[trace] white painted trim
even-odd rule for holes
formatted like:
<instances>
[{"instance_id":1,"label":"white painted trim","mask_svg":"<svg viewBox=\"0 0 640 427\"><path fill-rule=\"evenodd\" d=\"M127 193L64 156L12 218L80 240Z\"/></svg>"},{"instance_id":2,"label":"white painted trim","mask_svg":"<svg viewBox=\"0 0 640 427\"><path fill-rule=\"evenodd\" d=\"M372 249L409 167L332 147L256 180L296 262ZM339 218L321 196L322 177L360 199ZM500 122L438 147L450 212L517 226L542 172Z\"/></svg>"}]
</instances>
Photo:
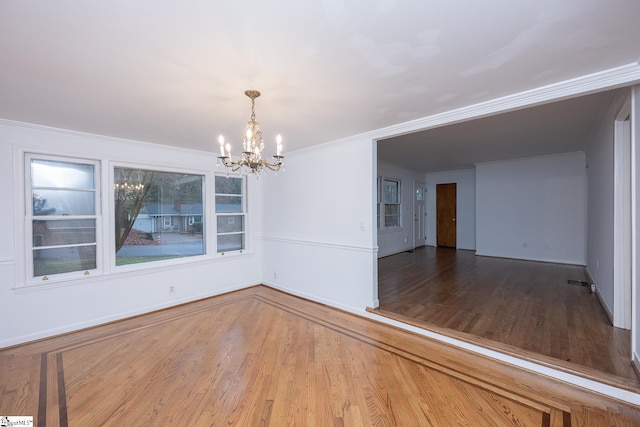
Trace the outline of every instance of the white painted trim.
<instances>
[{"instance_id":1,"label":"white painted trim","mask_svg":"<svg viewBox=\"0 0 640 427\"><path fill-rule=\"evenodd\" d=\"M416 242L417 227L420 224L422 224L421 231L422 231L421 246L426 245L426 190L427 186L424 180L420 181L413 179L413 212L414 216L413 221L413 247L415 250L417 241ZM416 221L417 214L416 209L418 204L416 198L416 191L418 188L422 188L422 217ZM456 212L457 218L459 216ZM455 224L458 226L458 223Z\"/></svg>"},{"instance_id":2,"label":"white painted trim","mask_svg":"<svg viewBox=\"0 0 640 427\"><path fill-rule=\"evenodd\" d=\"M498 98L472 105L377 129L292 151L287 155L294 156L298 153L320 150L332 145L349 143L367 139L374 140L388 138L437 127L489 116L579 96L632 85L640 81L640 61L637 62L579 77Z\"/></svg>"},{"instance_id":3,"label":"white painted trim","mask_svg":"<svg viewBox=\"0 0 640 427\"><path fill-rule=\"evenodd\" d=\"M638 322L638 283L639 276L638 253L640 242L638 238L638 206L638 185L640 161L640 153L638 145L640 142L638 132L640 125L638 119L640 116L638 111L640 100L638 96L640 86L634 86L631 91L631 112L630 112L632 124L631 129L631 240L631 296L632 300L631 309L631 343L632 363L638 372L640 372L640 363L638 360L638 342L637 338L639 329Z\"/></svg>"},{"instance_id":4,"label":"white painted trim","mask_svg":"<svg viewBox=\"0 0 640 427\"><path fill-rule=\"evenodd\" d=\"M263 236L265 235L257 237L257 239L265 241L277 242L289 244L299 245L312 246L336 249L343 250L349 250L361 252L373 253L377 251L377 247L371 247L354 245L338 244L333 243L316 241L295 239L291 239L283 238L272 236Z\"/></svg>"},{"instance_id":5,"label":"white painted trim","mask_svg":"<svg viewBox=\"0 0 640 427\"><path fill-rule=\"evenodd\" d=\"M373 313L365 312L364 316L374 320L394 326L417 334L432 339L442 342L482 355L543 375L598 393L608 396L633 405L640 405L640 393L636 393L620 388L602 383L556 369L522 359L493 350L423 329Z\"/></svg>"},{"instance_id":6,"label":"white painted trim","mask_svg":"<svg viewBox=\"0 0 640 427\"><path fill-rule=\"evenodd\" d=\"M456 123L543 104L606 90L630 85L640 81L640 62L634 63L549 85L544 86L484 102L383 128L370 133L375 138L387 138L436 127Z\"/></svg>"},{"instance_id":7,"label":"white painted trim","mask_svg":"<svg viewBox=\"0 0 640 427\"><path fill-rule=\"evenodd\" d=\"M608 319L610 324L613 326L613 315L612 311L608 306L598 290L597 284L596 286L596 296L598 299L602 308L603 308Z\"/></svg>"},{"instance_id":8,"label":"white painted trim","mask_svg":"<svg viewBox=\"0 0 640 427\"><path fill-rule=\"evenodd\" d=\"M630 123L631 101L629 96L617 116L614 125L614 257L613 285L614 289L613 314L613 323L616 328L631 329L631 199L631 162Z\"/></svg>"},{"instance_id":9,"label":"white painted trim","mask_svg":"<svg viewBox=\"0 0 640 427\"><path fill-rule=\"evenodd\" d=\"M338 303L336 301L319 297L317 295L299 291L299 290L271 282L267 280L262 282L262 284L269 287L286 293L295 296L341 310L361 316L367 312L361 308Z\"/></svg>"},{"instance_id":10,"label":"white painted trim","mask_svg":"<svg viewBox=\"0 0 640 427\"><path fill-rule=\"evenodd\" d=\"M105 135L91 133L72 130L63 128L59 128L31 123L12 120L8 119L0 118L0 127L14 128L17 127L29 130L38 131L52 132L56 134L95 139L107 143L113 143L117 142L141 144L146 145L151 149L160 146L165 150L172 151L178 153L191 152L197 154L206 153L215 156L217 151L213 150L218 147L213 147L212 151L205 151L164 144L160 144L146 141L129 139ZM69 156L69 154L59 154L51 151L51 155Z\"/></svg>"},{"instance_id":11,"label":"white painted trim","mask_svg":"<svg viewBox=\"0 0 640 427\"><path fill-rule=\"evenodd\" d=\"M613 325L613 316L611 310L601 296L597 283L594 279L588 268L589 267L585 267L585 271L588 277L588 281L590 285L595 285L595 293L610 323Z\"/></svg>"},{"instance_id":12,"label":"white painted trim","mask_svg":"<svg viewBox=\"0 0 640 427\"><path fill-rule=\"evenodd\" d=\"M568 265L585 266L584 262L577 262L574 260L561 259L547 258L536 258L521 256L517 258L513 258L506 256L501 256L493 254L487 254L480 251L475 250L477 256L481 256L491 258L514 259L522 260L527 261L542 262L555 264Z\"/></svg>"},{"instance_id":13,"label":"white painted trim","mask_svg":"<svg viewBox=\"0 0 640 427\"><path fill-rule=\"evenodd\" d=\"M86 285L132 277L148 275L150 272L154 273L158 272L169 271L192 268L196 266L225 262L230 262L239 257L255 256L256 252L244 252L243 254L231 255L227 257L205 258L200 257L196 260L192 260L189 262L179 262L179 258L175 263L166 262L159 266L153 264L134 270L124 270L111 272L107 274L91 276L93 277L70 279L47 283L38 283L31 285L20 285L18 280L11 289L14 293L24 293L78 285Z\"/></svg>"}]
</instances>

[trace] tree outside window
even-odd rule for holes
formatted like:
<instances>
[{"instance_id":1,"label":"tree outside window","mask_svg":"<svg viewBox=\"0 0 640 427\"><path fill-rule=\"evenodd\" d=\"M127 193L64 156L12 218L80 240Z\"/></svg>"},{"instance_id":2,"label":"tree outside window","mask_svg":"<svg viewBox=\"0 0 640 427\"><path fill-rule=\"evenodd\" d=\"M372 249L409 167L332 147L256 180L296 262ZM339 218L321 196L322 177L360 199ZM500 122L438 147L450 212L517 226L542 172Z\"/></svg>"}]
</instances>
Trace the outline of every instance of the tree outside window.
<instances>
[{"instance_id":1,"label":"tree outside window","mask_svg":"<svg viewBox=\"0 0 640 427\"><path fill-rule=\"evenodd\" d=\"M97 162L26 155L29 186L27 186L27 221L31 238L29 266L31 278L40 278L47 281L52 275L68 275L78 272L86 276L98 268L97 256L98 234L96 230L99 214L98 209Z\"/></svg>"},{"instance_id":2,"label":"tree outside window","mask_svg":"<svg viewBox=\"0 0 640 427\"><path fill-rule=\"evenodd\" d=\"M392 228L401 226L401 182L398 180L386 178L379 178L378 183L378 228Z\"/></svg>"},{"instance_id":3,"label":"tree outside window","mask_svg":"<svg viewBox=\"0 0 640 427\"><path fill-rule=\"evenodd\" d=\"M120 167L114 167L115 228L116 266L200 255L205 254L205 243L203 237L203 200L204 176L173 172ZM200 218L200 225L196 227L189 219L194 217Z\"/></svg>"},{"instance_id":4,"label":"tree outside window","mask_svg":"<svg viewBox=\"0 0 640 427\"><path fill-rule=\"evenodd\" d=\"M217 246L217 253L224 254L225 252L240 251L245 250L245 219L246 215L244 193L245 179L240 177L235 177L215 176L215 199Z\"/></svg>"}]
</instances>

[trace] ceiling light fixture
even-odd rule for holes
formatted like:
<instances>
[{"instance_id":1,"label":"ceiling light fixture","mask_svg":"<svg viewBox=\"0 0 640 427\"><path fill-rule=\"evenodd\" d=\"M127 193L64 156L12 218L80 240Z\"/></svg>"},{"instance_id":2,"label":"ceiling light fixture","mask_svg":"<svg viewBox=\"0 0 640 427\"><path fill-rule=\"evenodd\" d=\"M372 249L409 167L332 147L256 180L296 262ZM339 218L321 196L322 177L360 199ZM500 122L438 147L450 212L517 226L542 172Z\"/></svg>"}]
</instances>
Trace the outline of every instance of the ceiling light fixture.
<instances>
[{"instance_id":1,"label":"ceiling light fixture","mask_svg":"<svg viewBox=\"0 0 640 427\"><path fill-rule=\"evenodd\" d=\"M219 164L223 165L233 172L239 171L244 175L253 174L258 175L266 169L274 171L280 170L283 165L282 146L282 138L278 134L276 138L276 153L273 157L273 163L269 163L269 161L262 158L262 152L264 148L264 144L259 122L255 121L255 99L261 95L259 91L255 90L248 90L244 92L251 100L251 116L249 121L247 122L243 144L243 150L240 157L237 161L233 161L230 144L225 142L224 137L220 135L218 141L220 145L220 156L218 156Z\"/></svg>"}]
</instances>

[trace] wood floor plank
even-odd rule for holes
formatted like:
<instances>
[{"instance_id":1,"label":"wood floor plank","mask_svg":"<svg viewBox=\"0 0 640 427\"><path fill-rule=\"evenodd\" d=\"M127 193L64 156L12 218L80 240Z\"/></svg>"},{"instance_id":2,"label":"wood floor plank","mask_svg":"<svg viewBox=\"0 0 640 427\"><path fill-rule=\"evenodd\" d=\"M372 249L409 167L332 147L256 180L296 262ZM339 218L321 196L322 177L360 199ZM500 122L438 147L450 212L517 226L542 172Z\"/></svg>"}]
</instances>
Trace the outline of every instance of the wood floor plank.
<instances>
[{"instance_id":1,"label":"wood floor plank","mask_svg":"<svg viewBox=\"0 0 640 427\"><path fill-rule=\"evenodd\" d=\"M587 372L594 377L603 372L602 381L615 381L615 377L628 386L640 389L640 381L632 367L630 357L630 332L612 327L596 296L589 293L588 288L568 283L569 280L588 281L583 267L508 259L501 259L476 256L473 252L442 248L424 247L409 253L402 253L380 259L378 264L379 280L379 312L389 316L398 315L398 319L413 319L416 325L434 326L445 332L449 330L479 338L482 345L505 344L515 352L521 348L528 357L539 353L546 364L558 360L557 366L563 369L575 367L577 373Z\"/></svg>"},{"instance_id":2,"label":"wood floor plank","mask_svg":"<svg viewBox=\"0 0 640 427\"><path fill-rule=\"evenodd\" d=\"M45 388L46 408L37 421L48 426L141 425L238 425L373 426L512 425L525 426L562 425L557 420L570 418L573 426L588 425L594 420L615 424L618 420L640 422L640 409L487 358L386 325L262 287L257 287L55 338L0 351L0 369L1 387L0 413L12 414L23 410L35 415Z\"/></svg>"}]
</instances>

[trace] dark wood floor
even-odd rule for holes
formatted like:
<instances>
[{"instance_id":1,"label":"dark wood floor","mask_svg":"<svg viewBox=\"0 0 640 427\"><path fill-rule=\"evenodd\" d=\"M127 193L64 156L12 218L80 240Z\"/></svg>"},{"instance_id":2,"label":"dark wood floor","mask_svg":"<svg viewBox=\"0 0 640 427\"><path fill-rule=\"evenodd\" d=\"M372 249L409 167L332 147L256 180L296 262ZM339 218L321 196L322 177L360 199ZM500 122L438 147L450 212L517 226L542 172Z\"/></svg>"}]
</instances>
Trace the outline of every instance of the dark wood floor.
<instances>
[{"instance_id":1,"label":"dark wood floor","mask_svg":"<svg viewBox=\"0 0 640 427\"><path fill-rule=\"evenodd\" d=\"M381 323L259 286L81 331L0 351L0 415L33 415L36 426L84 426L376 426L623 426L640 425L640 408L620 401Z\"/></svg>"},{"instance_id":2,"label":"dark wood floor","mask_svg":"<svg viewBox=\"0 0 640 427\"><path fill-rule=\"evenodd\" d=\"M467 340L606 382L621 383L639 390L640 383L630 361L630 331L612 327L595 294L590 294L588 288L577 285L568 284L568 280L588 281L583 267L508 259L475 256L474 252L443 248L423 247L415 250L379 259L379 313L455 336Z\"/></svg>"}]
</instances>

